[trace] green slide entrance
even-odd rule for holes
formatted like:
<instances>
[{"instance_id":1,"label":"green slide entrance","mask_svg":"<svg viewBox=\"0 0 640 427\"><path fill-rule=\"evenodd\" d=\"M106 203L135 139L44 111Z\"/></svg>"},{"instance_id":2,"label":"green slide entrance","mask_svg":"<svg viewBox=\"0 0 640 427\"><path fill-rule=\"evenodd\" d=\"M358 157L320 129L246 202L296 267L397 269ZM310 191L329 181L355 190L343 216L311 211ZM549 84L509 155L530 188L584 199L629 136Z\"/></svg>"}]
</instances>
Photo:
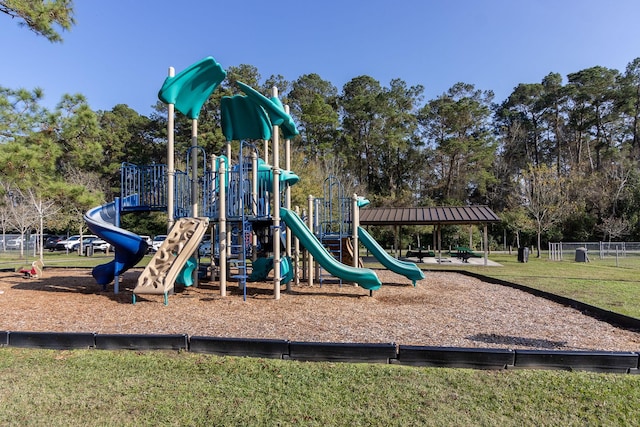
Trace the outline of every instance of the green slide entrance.
<instances>
[{"instance_id":1,"label":"green slide entrance","mask_svg":"<svg viewBox=\"0 0 640 427\"><path fill-rule=\"evenodd\" d=\"M362 287L369 290L378 290L382 283L373 270L366 268L357 268L343 264L336 260L323 246L295 212L281 207L280 212L281 218L300 242L311 254L316 261L326 270L331 274L346 281L356 283Z\"/></svg>"}]
</instances>

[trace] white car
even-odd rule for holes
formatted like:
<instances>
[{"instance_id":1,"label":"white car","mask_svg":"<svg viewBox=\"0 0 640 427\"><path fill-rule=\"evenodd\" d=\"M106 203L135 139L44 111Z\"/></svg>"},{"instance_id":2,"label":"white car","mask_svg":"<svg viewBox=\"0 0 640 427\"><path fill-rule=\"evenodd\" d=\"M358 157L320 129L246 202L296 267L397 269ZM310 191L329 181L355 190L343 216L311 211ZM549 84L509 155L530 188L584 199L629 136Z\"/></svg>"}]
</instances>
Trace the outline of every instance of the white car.
<instances>
[{"instance_id":1,"label":"white car","mask_svg":"<svg viewBox=\"0 0 640 427\"><path fill-rule=\"evenodd\" d=\"M151 247L153 243L153 239L150 236L146 235L140 235L140 238L147 243L149 247Z\"/></svg>"},{"instance_id":2,"label":"white car","mask_svg":"<svg viewBox=\"0 0 640 427\"><path fill-rule=\"evenodd\" d=\"M74 246L77 248L80 242L80 235L72 235L66 239L61 241L57 243L56 248L57 249L59 248L63 250L73 250ZM99 237L95 235L83 235L82 238L85 239L96 239Z\"/></svg>"},{"instance_id":3,"label":"white car","mask_svg":"<svg viewBox=\"0 0 640 427\"><path fill-rule=\"evenodd\" d=\"M109 243L102 239L99 238L94 240L91 242L94 251L104 252L105 253L110 250L111 246Z\"/></svg>"},{"instance_id":4,"label":"white car","mask_svg":"<svg viewBox=\"0 0 640 427\"><path fill-rule=\"evenodd\" d=\"M16 237L14 238L8 239L5 246L8 249L19 249L21 246L26 249L28 246L26 241L27 240L20 237Z\"/></svg>"},{"instance_id":5,"label":"white car","mask_svg":"<svg viewBox=\"0 0 640 427\"><path fill-rule=\"evenodd\" d=\"M158 235L154 237L151 247L152 252L157 252L167 236L165 235Z\"/></svg>"}]
</instances>

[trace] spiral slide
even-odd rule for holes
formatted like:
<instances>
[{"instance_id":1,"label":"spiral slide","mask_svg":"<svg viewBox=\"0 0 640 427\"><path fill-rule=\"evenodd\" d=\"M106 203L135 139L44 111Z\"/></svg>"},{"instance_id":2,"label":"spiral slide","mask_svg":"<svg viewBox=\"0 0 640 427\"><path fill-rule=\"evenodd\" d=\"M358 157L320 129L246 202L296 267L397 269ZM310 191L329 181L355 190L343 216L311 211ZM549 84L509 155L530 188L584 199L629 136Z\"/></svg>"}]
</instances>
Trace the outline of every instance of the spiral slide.
<instances>
[{"instance_id":1,"label":"spiral slide","mask_svg":"<svg viewBox=\"0 0 640 427\"><path fill-rule=\"evenodd\" d=\"M295 212L281 207L280 212L281 218L300 242L311 254L318 263L326 270L333 275L349 282L353 282L368 290L378 290L382 283L373 270L366 268L357 268L343 264L336 260L323 246Z\"/></svg>"},{"instance_id":2,"label":"spiral slide","mask_svg":"<svg viewBox=\"0 0 640 427\"><path fill-rule=\"evenodd\" d=\"M92 232L112 245L115 250L115 256L113 260L105 264L99 265L92 270L92 274L98 284L104 287L113 281L115 276L121 274L134 266L143 258L147 251L148 245L141 237L134 233L115 226L116 212L116 207L115 202L112 202L92 209L86 212L84 219L88 227Z\"/></svg>"},{"instance_id":3,"label":"spiral slide","mask_svg":"<svg viewBox=\"0 0 640 427\"><path fill-rule=\"evenodd\" d=\"M412 280L414 287L417 280L421 280L425 278L424 274L420 268L416 264L409 262L398 260L390 256L366 230L358 226L358 236L361 242L369 249L376 259L388 269L396 273L403 275L411 280Z\"/></svg>"}]
</instances>

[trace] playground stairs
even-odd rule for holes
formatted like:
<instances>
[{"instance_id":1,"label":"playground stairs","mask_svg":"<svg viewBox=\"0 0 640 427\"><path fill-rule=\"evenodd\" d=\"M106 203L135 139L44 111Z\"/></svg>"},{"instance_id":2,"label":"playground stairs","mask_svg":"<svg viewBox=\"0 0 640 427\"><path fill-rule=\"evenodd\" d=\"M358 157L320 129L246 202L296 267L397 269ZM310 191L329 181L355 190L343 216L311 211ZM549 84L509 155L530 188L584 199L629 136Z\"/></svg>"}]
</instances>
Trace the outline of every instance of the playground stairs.
<instances>
[{"instance_id":1,"label":"playground stairs","mask_svg":"<svg viewBox=\"0 0 640 427\"><path fill-rule=\"evenodd\" d=\"M241 289L245 288L247 279L249 277L247 261L247 253L251 243L252 229L251 221L244 215L241 224L242 232L237 233L237 235L230 245L232 256L227 263L229 269L233 268L237 270L237 274L231 275L231 278L238 280Z\"/></svg>"},{"instance_id":2,"label":"playground stairs","mask_svg":"<svg viewBox=\"0 0 640 427\"><path fill-rule=\"evenodd\" d=\"M327 234L322 237L321 243L334 258L339 261L343 263L343 252L342 237L338 234ZM319 278L321 285L326 277L334 277L334 276L324 271L324 269L320 268L320 273ZM340 284L343 282L340 280Z\"/></svg>"},{"instance_id":3,"label":"playground stairs","mask_svg":"<svg viewBox=\"0 0 640 427\"><path fill-rule=\"evenodd\" d=\"M137 285L133 291L133 302L135 303L136 295L151 294L164 295L165 306L168 302L168 294L173 292L176 279L190 257L194 254L208 227L209 221L208 217L180 218L172 228L167 237L139 277Z\"/></svg>"}]
</instances>

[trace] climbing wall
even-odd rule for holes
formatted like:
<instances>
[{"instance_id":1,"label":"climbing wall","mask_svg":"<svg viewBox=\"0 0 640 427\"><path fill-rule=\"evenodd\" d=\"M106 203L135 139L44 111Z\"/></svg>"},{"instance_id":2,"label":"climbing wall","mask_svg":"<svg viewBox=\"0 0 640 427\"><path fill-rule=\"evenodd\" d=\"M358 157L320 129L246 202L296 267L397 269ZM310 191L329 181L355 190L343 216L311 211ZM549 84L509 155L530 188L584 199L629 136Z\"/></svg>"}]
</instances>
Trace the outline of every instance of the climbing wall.
<instances>
[{"instance_id":1,"label":"climbing wall","mask_svg":"<svg viewBox=\"0 0 640 427\"><path fill-rule=\"evenodd\" d=\"M208 227L209 219L205 217L182 218L177 221L156 253L138 279L137 285L133 291L134 295L149 294L162 294L167 295L172 292L178 275L187 261L196 250Z\"/></svg>"}]
</instances>

